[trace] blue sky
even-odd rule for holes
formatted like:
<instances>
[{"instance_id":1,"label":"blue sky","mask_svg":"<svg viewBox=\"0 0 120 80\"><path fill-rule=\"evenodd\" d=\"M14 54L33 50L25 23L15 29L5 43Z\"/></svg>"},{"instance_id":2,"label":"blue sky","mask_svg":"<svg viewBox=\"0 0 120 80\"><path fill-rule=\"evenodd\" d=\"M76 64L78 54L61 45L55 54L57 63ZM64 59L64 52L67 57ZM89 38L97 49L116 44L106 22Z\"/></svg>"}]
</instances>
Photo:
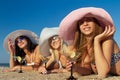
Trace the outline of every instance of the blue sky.
<instances>
[{"instance_id":1,"label":"blue sky","mask_svg":"<svg viewBox=\"0 0 120 80\"><path fill-rule=\"evenodd\" d=\"M44 27L57 27L61 21L67 14L73 10L83 7L97 7L104 8L112 17L117 30L114 37L120 47L120 27L120 9L119 11L120 5L119 6L120 1L118 0L82 0L0 0L0 36L1 37L0 40L0 63L8 63L9 61L9 55L5 50L3 47L3 42L5 37L11 32L15 30L21 29L25 29L30 30L34 32L39 36L41 31Z\"/></svg>"}]
</instances>

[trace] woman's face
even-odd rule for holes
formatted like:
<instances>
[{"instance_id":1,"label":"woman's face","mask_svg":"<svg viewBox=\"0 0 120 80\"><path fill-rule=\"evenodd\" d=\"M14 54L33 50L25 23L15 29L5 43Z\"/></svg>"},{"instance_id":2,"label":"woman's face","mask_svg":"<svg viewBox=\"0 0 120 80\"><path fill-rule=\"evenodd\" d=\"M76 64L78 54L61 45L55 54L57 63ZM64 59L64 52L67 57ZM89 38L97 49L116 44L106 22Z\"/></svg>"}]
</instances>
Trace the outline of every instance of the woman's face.
<instances>
[{"instance_id":1,"label":"woman's face","mask_svg":"<svg viewBox=\"0 0 120 80\"><path fill-rule=\"evenodd\" d=\"M95 31L95 27L96 25L93 19L91 18L85 18L79 21L79 28L81 32L82 33L87 36L93 35L94 31Z\"/></svg>"},{"instance_id":2,"label":"woman's face","mask_svg":"<svg viewBox=\"0 0 120 80\"><path fill-rule=\"evenodd\" d=\"M53 37L52 38L51 45L53 49L56 49L60 48L61 42L61 40L59 36L55 36Z\"/></svg>"},{"instance_id":3,"label":"woman's face","mask_svg":"<svg viewBox=\"0 0 120 80\"><path fill-rule=\"evenodd\" d=\"M21 37L23 36L19 37L16 41L19 48L23 49L27 47L27 39L26 41L25 37Z\"/></svg>"}]
</instances>

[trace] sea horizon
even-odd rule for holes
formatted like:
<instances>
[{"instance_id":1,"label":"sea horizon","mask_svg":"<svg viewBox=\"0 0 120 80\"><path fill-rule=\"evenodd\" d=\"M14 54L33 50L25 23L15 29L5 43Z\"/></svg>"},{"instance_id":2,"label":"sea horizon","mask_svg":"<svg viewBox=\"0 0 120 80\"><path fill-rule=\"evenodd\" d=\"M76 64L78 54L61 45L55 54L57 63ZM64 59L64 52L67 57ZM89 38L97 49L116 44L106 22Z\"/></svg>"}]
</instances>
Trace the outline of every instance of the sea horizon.
<instances>
[{"instance_id":1,"label":"sea horizon","mask_svg":"<svg viewBox=\"0 0 120 80\"><path fill-rule=\"evenodd\" d=\"M9 63L0 63L0 67L9 67Z\"/></svg>"}]
</instances>

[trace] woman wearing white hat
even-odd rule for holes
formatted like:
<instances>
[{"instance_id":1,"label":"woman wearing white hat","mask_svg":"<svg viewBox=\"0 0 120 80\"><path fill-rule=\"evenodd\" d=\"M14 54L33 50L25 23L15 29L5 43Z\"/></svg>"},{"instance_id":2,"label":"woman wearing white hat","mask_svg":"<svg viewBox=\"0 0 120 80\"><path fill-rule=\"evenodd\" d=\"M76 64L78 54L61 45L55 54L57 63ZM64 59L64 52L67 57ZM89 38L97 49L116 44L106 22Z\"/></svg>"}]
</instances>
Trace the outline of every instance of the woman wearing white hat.
<instances>
[{"instance_id":1,"label":"woman wearing white hat","mask_svg":"<svg viewBox=\"0 0 120 80\"><path fill-rule=\"evenodd\" d=\"M115 28L111 17L104 9L100 8L91 7L87 7L85 8L81 8L73 11L64 18L60 24L60 32L59 34L61 38L69 43L70 46L71 44L76 51L76 53L79 53L79 57L74 67L74 71L84 75L93 73L92 72L92 71L102 77L106 77L108 73L112 73L115 74L120 75L120 51L118 46L114 40L113 37L115 30ZM67 64L68 67L66 68L70 69L70 67L71 63L69 61ZM77 64L79 65L76 65Z\"/></svg>"},{"instance_id":2,"label":"woman wearing white hat","mask_svg":"<svg viewBox=\"0 0 120 80\"><path fill-rule=\"evenodd\" d=\"M20 61L21 63L23 58L26 63L26 65L23 65L22 68L24 70L37 70L41 62L42 58L42 56L40 54L38 43L39 38L38 37L35 33L28 30L18 30L11 32L4 40L4 47L6 50L7 51L10 53L10 70L4 70L7 71L12 71L19 70L20 68Z\"/></svg>"},{"instance_id":3,"label":"woman wearing white hat","mask_svg":"<svg viewBox=\"0 0 120 80\"><path fill-rule=\"evenodd\" d=\"M41 33L40 36L40 44L39 42L40 46L40 50L42 55L48 58L48 60L46 64L47 65L43 65L46 67L46 71L44 67L43 69L43 66L40 66L39 71L41 73L46 73L47 70L51 72L64 72L68 71L64 69L66 65L66 57L64 56L65 52L64 50L63 52L63 46L64 48L64 49L68 47L64 44L64 43L62 39L59 37L58 32L58 28L44 28Z\"/></svg>"}]
</instances>

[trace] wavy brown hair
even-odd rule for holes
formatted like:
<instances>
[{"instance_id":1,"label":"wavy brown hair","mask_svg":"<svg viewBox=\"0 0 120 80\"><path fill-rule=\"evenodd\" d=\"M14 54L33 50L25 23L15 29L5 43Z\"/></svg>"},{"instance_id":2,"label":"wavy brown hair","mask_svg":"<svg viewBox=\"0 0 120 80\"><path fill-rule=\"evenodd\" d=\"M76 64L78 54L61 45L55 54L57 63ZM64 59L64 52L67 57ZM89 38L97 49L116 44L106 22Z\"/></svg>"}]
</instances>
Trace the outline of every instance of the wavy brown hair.
<instances>
[{"instance_id":1,"label":"wavy brown hair","mask_svg":"<svg viewBox=\"0 0 120 80\"><path fill-rule=\"evenodd\" d=\"M94 61L94 44L93 46L94 42L93 44L94 40L94 37L103 32L104 28L102 28L97 19L92 17L84 17L83 20L93 21L95 24L95 31L93 32L94 36L90 38L92 39L91 40L89 44L86 38L83 33L82 34L79 28L79 26L83 23L78 21L77 26L77 30L75 34L75 38L73 44L74 48L76 49L76 53L79 54L78 60L76 61L80 62L84 61L85 58L87 54L90 56L90 62ZM90 48L88 49L87 50L87 45L90 45ZM88 53L89 50L89 55Z\"/></svg>"}]
</instances>

